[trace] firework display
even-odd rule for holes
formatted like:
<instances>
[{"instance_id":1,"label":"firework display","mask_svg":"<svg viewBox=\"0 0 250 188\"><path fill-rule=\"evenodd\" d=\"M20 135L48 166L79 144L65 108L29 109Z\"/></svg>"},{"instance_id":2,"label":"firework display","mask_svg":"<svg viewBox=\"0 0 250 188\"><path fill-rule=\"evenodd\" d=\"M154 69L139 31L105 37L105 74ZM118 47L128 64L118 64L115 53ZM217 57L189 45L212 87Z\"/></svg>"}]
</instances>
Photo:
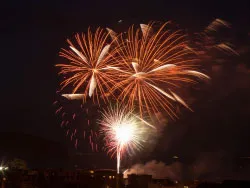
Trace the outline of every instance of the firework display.
<instances>
[{"instance_id":1,"label":"firework display","mask_svg":"<svg viewBox=\"0 0 250 188\"><path fill-rule=\"evenodd\" d=\"M120 34L109 28L105 29L98 28L93 33L90 28L86 34L76 34L73 40L67 40L69 47L61 50L59 55L67 61L55 65L60 69L59 73L62 77L61 87L58 93L63 100L69 100L70 104L80 99L79 107L74 107L75 111L71 109L67 109L68 104L64 105L58 100L56 114L60 114L63 119L61 126L66 129L66 135L70 136L71 140L75 140L75 148L79 143L78 134L82 138L87 138L93 151L98 151L97 141L101 134L104 138L105 151L112 156L117 156L117 171L119 174L121 159L126 154L134 154L137 150L141 150L144 144L148 141L151 130L156 130L155 126L145 120L148 116L150 121L158 117L159 113L166 113L172 120L177 117L175 106L183 106L192 111L188 103L180 96L183 86L190 84L195 84L202 80L206 80L211 79L201 69L199 58L206 52L202 53L194 47L190 41L188 36L183 30L175 29L171 29L170 22L160 24L157 22L152 22L148 24L140 24L139 27L131 26L128 31ZM215 30L221 25L229 27L228 23L221 20L215 20L205 29L204 33L208 33ZM233 50L224 44L217 45L218 48L233 52ZM116 107L106 109L108 104L112 105L116 103ZM207 43L202 50L211 49ZM100 120L99 112L103 115ZM208 34L204 35L207 40ZM95 109L90 107L95 105ZM80 129L76 128L78 126L82 127ZM73 125L77 122L77 126Z\"/></svg>"},{"instance_id":2,"label":"firework display","mask_svg":"<svg viewBox=\"0 0 250 188\"><path fill-rule=\"evenodd\" d=\"M70 64L57 64L61 69L60 74L71 75L62 82L62 89L72 83L74 87L72 94L63 94L69 99L75 99L86 98L87 94L90 98L95 92L99 103L98 92L99 91L103 99L107 99L110 94L116 97L116 91L118 100L123 104L127 104L132 109L138 106L141 116L146 113L150 115L155 114L163 109L172 117L176 116L173 102L177 102L190 109L185 101L174 92L175 88L181 88L182 83L196 83L198 79L209 79L209 77L197 70L197 64L192 51L187 46L186 36L182 34L180 30L174 31L166 29L168 23L162 24L159 29L154 30L154 23L148 25L142 24L137 30L132 27L128 30L126 37L123 35L117 36L114 31L107 29L109 31L106 35L99 27L94 35L88 30L88 38L83 33L82 38L78 33L75 37L79 46L82 51L77 50L75 46L68 40L70 47L70 51L63 49L60 55L70 60ZM106 44L109 33L113 40L114 48L109 52L110 44ZM84 94L74 94L80 89L84 89Z\"/></svg>"},{"instance_id":3,"label":"firework display","mask_svg":"<svg viewBox=\"0 0 250 188\"><path fill-rule=\"evenodd\" d=\"M76 44L67 39L69 46L69 50L64 49L63 48L59 55L69 60L69 64L58 64L55 66L60 67L61 71L59 73L66 77L61 84L62 86L61 90L62 90L69 85L72 85L73 87L72 93L63 95L69 99L80 98L86 99L88 97L97 96L92 98L95 99L99 102L99 94L102 99L106 99L106 92L111 89L111 84L112 86L115 82L116 75L108 70L106 66L115 66L112 60L112 54L111 45L112 44L108 43L109 34L102 29L98 28L93 34L90 29L89 29L87 34L76 34L75 36ZM74 94L79 91L81 93Z\"/></svg>"},{"instance_id":4,"label":"firework display","mask_svg":"<svg viewBox=\"0 0 250 188\"><path fill-rule=\"evenodd\" d=\"M119 40L117 48L115 60L119 66L117 67L108 67L115 72L120 72L119 80L113 88L113 90L119 90L118 99L122 104L126 104L131 109L138 107L142 118L145 113L149 115L155 114L163 110L167 112L173 119L176 115L174 111L174 106L173 102L180 103L185 107L190 109L187 103L179 96L175 92L176 89L180 89L184 83L196 83L198 79L209 79L208 76L198 71L198 64L194 55L193 51L187 48L188 41L185 35L180 30L174 31L167 29L168 23L163 24L158 28L154 28L154 23L147 25L141 24L140 28L136 29L132 26L128 31L126 35L122 35L115 40Z\"/></svg>"},{"instance_id":5,"label":"firework display","mask_svg":"<svg viewBox=\"0 0 250 188\"><path fill-rule=\"evenodd\" d=\"M149 134L149 128L153 129L154 127L134 114L133 111L129 110L127 111L125 107L116 106L115 108L110 108L103 112L102 119L100 122L101 128L101 132L104 136L105 144L107 152L113 157L116 153L117 159L117 172L119 173L121 159L123 154L126 152L133 153L137 150L143 149L143 143L145 143L147 139L147 134Z\"/></svg>"}]
</instances>

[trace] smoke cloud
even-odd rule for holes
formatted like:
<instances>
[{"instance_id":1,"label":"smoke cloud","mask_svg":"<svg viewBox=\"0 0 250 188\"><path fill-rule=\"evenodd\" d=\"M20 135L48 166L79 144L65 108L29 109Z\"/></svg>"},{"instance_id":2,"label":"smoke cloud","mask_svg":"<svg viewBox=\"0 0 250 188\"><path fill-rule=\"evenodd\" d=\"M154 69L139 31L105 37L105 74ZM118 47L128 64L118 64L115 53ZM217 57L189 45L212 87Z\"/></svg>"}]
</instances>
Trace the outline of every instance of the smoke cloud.
<instances>
[{"instance_id":1,"label":"smoke cloud","mask_svg":"<svg viewBox=\"0 0 250 188\"><path fill-rule=\"evenodd\" d=\"M173 163L170 165L166 165L166 164L162 162L158 162L155 160L151 160L153 161L148 162L144 165L145 164L136 164L134 165L124 173L124 178L127 178L127 175L130 174L147 174L152 175L153 178L157 179L161 179L168 178L174 180L180 180L182 175L182 164L178 162Z\"/></svg>"},{"instance_id":2,"label":"smoke cloud","mask_svg":"<svg viewBox=\"0 0 250 188\"><path fill-rule=\"evenodd\" d=\"M139 174L137 175L145 174L152 175L152 178L157 179L169 179L175 181L184 181L189 180L193 181L194 179L202 181L222 181L226 179L243 179L248 180L250 179L249 175L250 171L250 165L248 157L242 158L234 158L228 157L228 153L224 151L219 151L215 152L204 152L197 154L197 158L193 162L186 164L179 162L175 162L171 164L167 165L163 162L154 160L148 162L144 164L139 163L134 165L129 169L124 172L124 179L130 174Z\"/></svg>"}]
</instances>

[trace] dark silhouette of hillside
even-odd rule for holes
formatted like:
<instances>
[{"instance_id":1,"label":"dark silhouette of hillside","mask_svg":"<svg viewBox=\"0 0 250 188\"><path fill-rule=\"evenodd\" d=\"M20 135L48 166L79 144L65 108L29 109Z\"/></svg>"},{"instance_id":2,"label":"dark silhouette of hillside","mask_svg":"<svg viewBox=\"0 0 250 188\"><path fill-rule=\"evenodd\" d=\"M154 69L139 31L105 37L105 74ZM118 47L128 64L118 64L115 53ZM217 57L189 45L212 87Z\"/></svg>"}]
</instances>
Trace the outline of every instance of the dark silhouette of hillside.
<instances>
[{"instance_id":1,"label":"dark silhouette of hillside","mask_svg":"<svg viewBox=\"0 0 250 188\"><path fill-rule=\"evenodd\" d=\"M20 158L27 161L28 167L36 168L57 167L64 167L63 165L67 164L68 160L68 152L67 147L60 143L31 135L15 132L0 132L0 156L7 158L5 159L14 158Z\"/></svg>"}]
</instances>

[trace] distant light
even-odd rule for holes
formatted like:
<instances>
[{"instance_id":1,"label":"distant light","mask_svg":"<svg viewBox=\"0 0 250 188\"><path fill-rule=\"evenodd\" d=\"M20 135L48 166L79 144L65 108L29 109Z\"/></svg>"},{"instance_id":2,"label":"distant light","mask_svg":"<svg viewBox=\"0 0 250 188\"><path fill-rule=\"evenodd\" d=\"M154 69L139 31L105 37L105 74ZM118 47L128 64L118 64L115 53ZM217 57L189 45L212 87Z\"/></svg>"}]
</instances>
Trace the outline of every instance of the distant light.
<instances>
[{"instance_id":1,"label":"distant light","mask_svg":"<svg viewBox=\"0 0 250 188\"><path fill-rule=\"evenodd\" d=\"M0 166L0 170L1 172L4 168L5 167Z\"/></svg>"},{"instance_id":2,"label":"distant light","mask_svg":"<svg viewBox=\"0 0 250 188\"><path fill-rule=\"evenodd\" d=\"M104 179L106 176L103 176Z\"/></svg>"},{"instance_id":3,"label":"distant light","mask_svg":"<svg viewBox=\"0 0 250 188\"><path fill-rule=\"evenodd\" d=\"M88 171L92 174L95 172L92 170Z\"/></svg>"},{"instance_id":4,"label":"distant light","mask_svg":"<svg viewBox=\"0 0 250 188\"><path fill-rule=\"evenodd\" d=\"M8 167L5 167L4 170L8 170Z\"/></svg>"},{"instance_id":5,"label":"distant light","mask_svg":"<svg viewBox=\"0 0 250 188\"><path fill-rule=\"evenodd\" d=\"M109 176L109 179L113 178L111 177L113 176Z\"/></svg>"},{"instance_id":6,"label":"distant light","mask_svg":"<svg viewBox=\"0 0 250 188\"><path fill-rule=\"evenodd\" d=\"M116 176L113 176L113 180L115 177Z\"/></svg>"}]
</instances>

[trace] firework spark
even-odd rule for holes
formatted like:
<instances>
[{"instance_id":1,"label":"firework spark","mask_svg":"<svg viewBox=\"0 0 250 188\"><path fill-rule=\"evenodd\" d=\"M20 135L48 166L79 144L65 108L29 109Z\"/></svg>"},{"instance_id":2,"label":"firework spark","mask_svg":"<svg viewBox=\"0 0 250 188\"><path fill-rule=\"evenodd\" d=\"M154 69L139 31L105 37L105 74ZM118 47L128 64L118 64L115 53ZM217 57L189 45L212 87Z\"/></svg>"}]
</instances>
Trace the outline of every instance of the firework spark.
<instances>
[{"instance_id":1,"label":"firework spark","mask_svg":"<svg viewBox=\"0 0 250 188\"><path fill-rule=\"evenodd\" d=\"M68 39L67 41L69 45L69 50L64 49L63 48L59 55L65 58L70 62L67 64L58 64L55 66L60 67L61 71L58 73L65 76L65 80L61 84L62 87L61 90L68 86L72 84L73 88L71 95L65 95L66 98L72 99L76 98L78 99L82 97L84 98L88 97L96 96L97 101L99 102L99 94L104 100L108 97L104 94L111 89L111 85L114 85L115 81L114 81L117 76L107 68L107 65L112 66L116 65L111 61L112 57L112 52L111 48L112 42L108 44L109 33L106 33L103 29L98 28L94 34L89 29L87 34L75 34L76 45ZM74 94L79 91L80 91L80 94Z\"/></svg>"},{"instance_id":2,"label":"firework spark","mask_svg":"<svg viewBox=\"0 0 250 188\"><path fill-rule=\"evenodd\" d=\"M154 23L149 25L141 24L139 29L134 29L133 25L128 31L126 35L120 35L118 40L117 53L115 59L119 65L117 66L111 66L108 68L120 73L119 80L111 91L120 89L118 100L120 100L122 104L126 104L131 110L137 106L139 107L140 115L146 112L150 115L155 114L162 109L164 110L172 117L177 116L175 115L173 102L177 102L189 108L187 104L173 90L177 88L180 88L183 83L197 83L196 79L210 79L207 75L200 73L197 69L197 60L194 56L194 52L187 47L187 43L186 36L179 30L173 32L168 29L166 30L168 23L161 25L159 29L154 30Z\"/></svg>"},{"instance_id":3,"label":"firework spark","mask_svg":"<svg viewBox=\"0 0 250 188\"><path fill-rule=\"evenodd\" d=\"M143 148L143 143L146 142L149 127L150 129L155 128L145 121L140 118L131 111L127 112L126 108L122 108L117 106L116 108L111 108L103 113L103 118L100 122L101 126L101 132L104 136L104 140L106 141L106 148L108 152L113 157L116 153L117 159L117 173L119 173L121 158L126 151L130 153Z\"/></svg>"},{"instance_id":4,"label":"firework spark","mask_svg":"<svg viewBox=\"0 0 250 188\"><path fill-rule=\"evenodd\" d=\"M88 141L92 151L98 151L97 143L98 141L98 133L99 127L95 120L99 115L98 111L99 111L99 104L93 104L91 100L86 101L85 103L81 103L81 101L77 101L78 97L82 98L81 94L77 95L66 94L62 96L64 97L58 96L56 103L55 101L54 105L56 109L56 113L60 120L61 121L60 126L64 130L66 137L68 137L70 141L74 143L75 148L77 149L81 147L83 140ZM64 99L66 98L71 98L68 100ZM72 99L74 101L68 101Z\"/></svg>"}]
</instances>

